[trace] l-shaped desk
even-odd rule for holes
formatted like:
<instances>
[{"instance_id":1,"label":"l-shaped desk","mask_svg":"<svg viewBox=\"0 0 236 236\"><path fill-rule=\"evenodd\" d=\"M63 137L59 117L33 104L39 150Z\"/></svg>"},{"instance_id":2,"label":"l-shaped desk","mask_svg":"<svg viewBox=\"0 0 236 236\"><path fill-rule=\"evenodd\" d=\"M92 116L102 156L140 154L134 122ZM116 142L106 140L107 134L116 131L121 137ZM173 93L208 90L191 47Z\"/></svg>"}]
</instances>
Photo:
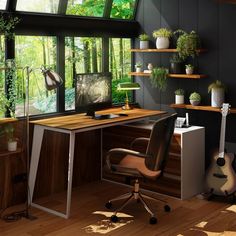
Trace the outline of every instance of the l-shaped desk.
<instances>
[{"instance_id":1,"label":"l-shaped desk","mask_svg":"<svg viewBox=\"0 0 236 236\"><path fill-rule=\"evenodd\" d=\"M73 168L74 158L75 136L76 133L89 131L92 130L101 129L112 126L126 124L132 122L143 120L150 117L157 116L167 113L163 111L139 109L137 108L130 110L121 110L121 108L111 108L109 109L103 110L96 113L101 115L112 114L125 114L128 116L120 116L116 118L108 119L96 120L84 114L77 114L57 117L53 118L31 121L32 124L34 124L34 128L32 148L30 168L29 177L29 188L28 201L30 205L40 209L64 218L69 218L70 214L71 200L72 184ZM34 190L40 155L44 132L45 130L49 130L69 134L70 138L69 143L68 176L67 199L66 210L65 214L60 212L40 205L33 202L33 198Z\"/></svg>"}]
</instances>

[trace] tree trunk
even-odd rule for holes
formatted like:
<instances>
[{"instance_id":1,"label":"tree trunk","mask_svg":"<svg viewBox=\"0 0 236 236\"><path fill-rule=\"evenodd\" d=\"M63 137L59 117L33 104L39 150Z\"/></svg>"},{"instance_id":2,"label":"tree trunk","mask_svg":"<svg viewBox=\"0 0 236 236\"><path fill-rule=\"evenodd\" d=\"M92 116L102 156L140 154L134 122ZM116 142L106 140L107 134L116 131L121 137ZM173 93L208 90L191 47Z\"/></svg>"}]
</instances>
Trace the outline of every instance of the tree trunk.
<instances>
[{"instance_id":1,"label":"tree trunk","mask_svg":"<svg viewBox=\"0 0 236 236\"><path fill-rule=\"evenodd\" d=\"M40 42L42 42L43 56L43 65L46 66L46 50L45 43L45 39L46 38L42 37L42 41ZM46 97L48 97L48 91L47 90L45 91Z\"/></svg>"},{"instance_id":2,"label":"tree trunk","mask_svg":"<svg viewBox=\"0 0 236 236\"><path fill-rule=\"evenodd\" d=\"M72 88L76 87L75 86L75 82L76 70L75 53L75 40L73 36L71 39L72 45L71 43L72 53Z\"/></svg>"},{"instance_id":3,"label":"tree trunk","mask_svg":"<svg viewBox=\"0 0 236 236\"><path fill-rule=\"evenodd\" d=\"M97 73L98 71L98 65L97 50L96 39L92 39L92 68L94 73Z\"/></svg>"},{"instance_id":4,"label":"tree trunk","mask_svg":"<svg viewBox=\"0 0 236 236\"><path fill-rule=\"evenodd\" d=\"M124 62L124 58L123 47L123 40L121 37L119 40L119 60L120 76L119 75L120 79L122 79L124 75L124 73L123 69L124 65L123 66Z\"/></svg>"},{"instance_id":5,"label":"tree trunk","mask_svg":"<svg viewBox=\"0 0 236 236\"><path fill-rule=\"evenodd\" d=\"M89 43L87 40L83 42L84 46L83 54L84 64L84 71L85 73L89 73L91 72L90 63L90 54L89 47Z\"/></svg>"}]
</instances>

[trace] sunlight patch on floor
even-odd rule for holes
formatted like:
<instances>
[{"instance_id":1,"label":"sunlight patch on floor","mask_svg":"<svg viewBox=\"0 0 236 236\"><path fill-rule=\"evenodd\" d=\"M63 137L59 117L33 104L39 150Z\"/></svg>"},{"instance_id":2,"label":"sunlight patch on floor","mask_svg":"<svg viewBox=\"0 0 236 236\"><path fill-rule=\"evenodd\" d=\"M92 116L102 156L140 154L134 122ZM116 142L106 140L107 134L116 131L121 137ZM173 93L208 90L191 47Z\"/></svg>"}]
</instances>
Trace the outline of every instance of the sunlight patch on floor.
<instances>
[{"instance_id":1,"label":"sunlight patch on floor","mask_svg":"<svg viewBox=\"0 0 236 236\"><path fill-rule=\"evenodd\" d=\"M199 223L194 226L201 228L204 228L205 226L208 222L203 221Z\"/></svg>"},{"instance_id":2,"label":"sunlight patch on floor","mask_svg":"<svg viewBox=\"0 0 236 236\"><path fill-rule=\"evenodd\" d=\"M113 212L100 211L96 211L92 213L95 214L97 214L105 216L107 219L102 220L97 222L97 223L89 225L83 228L85 231L85 232L89 234L94 233L105 234L109 233L130 223L134 221L129 219L125 220L126 219L121 219L116 223L111 222L109 218L113 215ZM133 218L133 216L123 213L117 213L117 217L122 218Z\"/></svg>"},{"instance_id":3,"label":"sunlight patch on floor","mask_svg":"<svg viewBox=\"0 0 236 236\"><path fill-rule=\"evenodd\" d=\"M231 205L230 207L226 208L226 210L236 213L236 205Z\"/></svg>"}]
</instances>

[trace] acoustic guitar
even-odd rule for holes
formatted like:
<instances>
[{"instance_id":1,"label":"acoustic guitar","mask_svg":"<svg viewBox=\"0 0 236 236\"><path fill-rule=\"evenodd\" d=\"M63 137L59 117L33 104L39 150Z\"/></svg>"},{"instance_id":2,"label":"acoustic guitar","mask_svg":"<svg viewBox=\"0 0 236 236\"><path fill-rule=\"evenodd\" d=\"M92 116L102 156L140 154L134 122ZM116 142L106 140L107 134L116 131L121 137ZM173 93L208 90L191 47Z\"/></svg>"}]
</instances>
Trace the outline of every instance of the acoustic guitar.
<instances>
[{"instance_id":1,"label":"acoustic guitar","mask_svg":"<svg viewBox=\"0 0 236 236\"><path fill-rule=\"evenodd\" d=\"M214 195L226 196L231 194L235 192L236 190L236 174L233 168L232 164L234 160L234 154L232 153L225 153L225 140L226 118L229 111L229 104L225 103L224 103L221 110L222 117L221 126L220 139L219 152L213 156L210 167L209 168L207 172L206 178L207 186L211 193L216 194Z\"/></svg>"}]
</instances>

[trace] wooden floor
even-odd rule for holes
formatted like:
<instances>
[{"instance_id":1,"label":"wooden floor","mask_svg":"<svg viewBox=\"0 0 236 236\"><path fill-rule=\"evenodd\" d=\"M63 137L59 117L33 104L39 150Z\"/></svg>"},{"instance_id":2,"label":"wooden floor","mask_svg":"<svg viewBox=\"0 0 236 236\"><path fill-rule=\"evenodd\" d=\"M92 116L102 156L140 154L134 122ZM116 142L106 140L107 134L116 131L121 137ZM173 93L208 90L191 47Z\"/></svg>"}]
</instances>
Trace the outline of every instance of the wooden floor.
<instances>
[{"instance_id":1,"label":"wooden floor","mask_svg":"<svg viewBox=\"0 0 236 236\"><path fill-rule=\"evenodd\" d=\"M104 203L109 199L125 192L128 188L116 185L112 183L104 182L97 182L95 183L87 184L73 191L72 208L72 214L70 219L66 220L46 213L36 209L31 209L31 213L39 219L32 221L22 219L16 222L8 223L0 220L0 236L12 236L31 235L35 236L44 235L66 236L101 235L124 236L154 236L158 235L167 236L167 235L190 236L194 235L198 236L207 235L236 235L236 206L217 201L208 201L195 198L187 201L183 201L165 196L157 196L168 201L173 209L170 213L163 212L163 204L152 202L150 204L157 214L158 218L158 224L154 225L149 225L149 215L142 209L141 204L135 202L127 206L122 212L119 223L114 224L109 222L109 217L112 213L104 207ZM48 200L45 204L60 208L64 198L64 194L57 196L57 200Z\"/></svg>"}]
</instances>

